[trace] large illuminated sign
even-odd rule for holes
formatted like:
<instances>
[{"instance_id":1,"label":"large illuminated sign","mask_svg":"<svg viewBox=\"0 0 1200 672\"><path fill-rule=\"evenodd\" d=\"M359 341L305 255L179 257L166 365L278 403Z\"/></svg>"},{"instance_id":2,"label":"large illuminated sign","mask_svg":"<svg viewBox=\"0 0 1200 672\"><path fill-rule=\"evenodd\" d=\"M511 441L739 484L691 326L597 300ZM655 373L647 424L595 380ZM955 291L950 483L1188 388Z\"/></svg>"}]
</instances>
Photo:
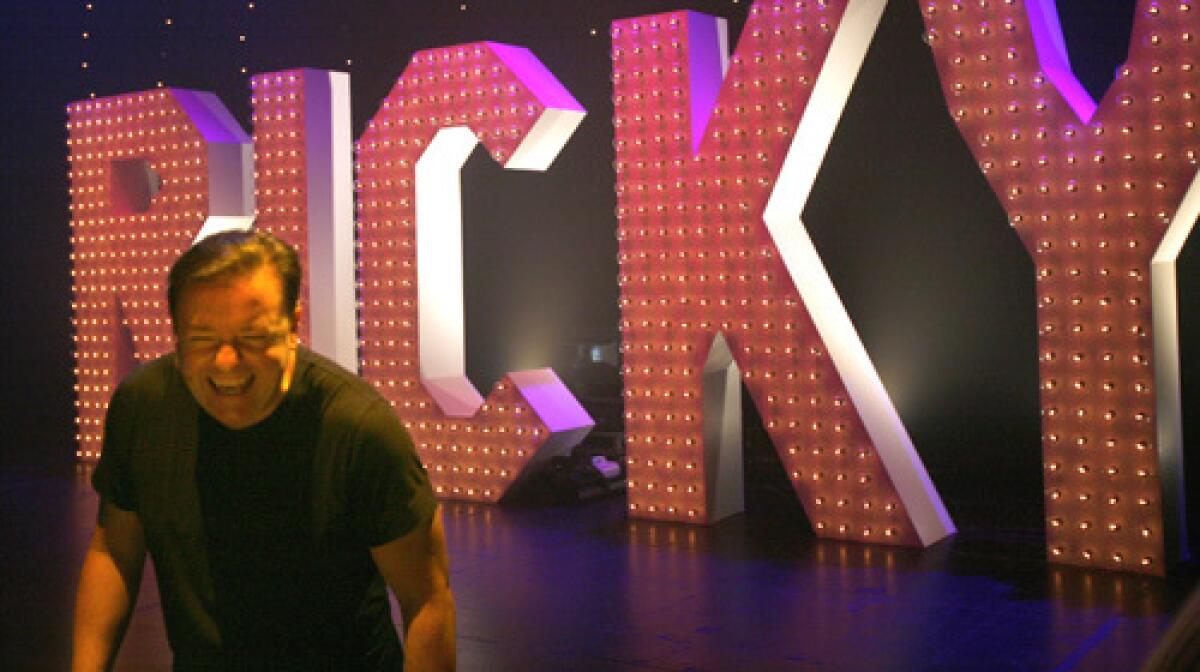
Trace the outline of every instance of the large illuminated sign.
<instances>
[{"instance_id":1,"label":"large illuminated sign","mask_svg":"<svg viewBox=\"0 0 1200 672\"><path fill-rule=\"evenodd\" d=\"M1200 211L1200 188L1195 181L1200 135L1196 133L1200 11L1190 0L1142 0L1137 6L1128 59L1098 106L1072 75L1052 0L924 0L923 13L948 108L1034 262L1036 275L1048 553L1053 562L1163 574L1167 560L1184 555L1182 448L1174 262Z\"/></svg>"},{"instance_id":2,"label":"large illuminated sign","mask_svg":"<svg viewBox=\"0 0 1200 672\"><path fill-rule=\"evenodd\" d=\"M727 73L725 21L688 11L621 20L612 27L621 297L630 516L709 523L742 508L740 388L746 386L818 536L895 544L929 545L955 530L800 221L800 214L883 9L883 0L754 4Z\"/></svg>"},{"instance_id":3,"label":"large illuminated sign","mask_svg":"<svg viewBox=\"0 0 1200 672\"><path fill-rule=\"evenodd\" d=\"M460 168L478 143L506 169L546 170L584 117L581 106L528 50L481 42L418 52L354 146L349 129L349 79L343 74L308 69L254 76L252 141L212 94L166 88L68 105L74 324L80 459L98 458L105 407L117 382L134 366L173 347L163 287L170 263L196 238L230 227L263 226L297 246L307 264L305 341L369 379L400 412L441 497L497 501L540 461L570 448L591 428L591 420L550 369L508 373L485 398L464 375ZM800 216L883 9L884 0L756 2L732 58L723 20L689 11L619 20L612 28L621 316L631 517L711 523L742 508L740 391L748 389L817 535L890 544L929 545L954 528L809 238ZM949 109L1036 263L1049 557L1052 561L1155 573L1183 552L1181 433L1174 263L1200 209L1200 187L1195 185L1198 14L1189 0L1139 3L1129 60L1099 106L1074 81L1050 0L923 0L923 12Z\"/></svg>"}]
</instances>

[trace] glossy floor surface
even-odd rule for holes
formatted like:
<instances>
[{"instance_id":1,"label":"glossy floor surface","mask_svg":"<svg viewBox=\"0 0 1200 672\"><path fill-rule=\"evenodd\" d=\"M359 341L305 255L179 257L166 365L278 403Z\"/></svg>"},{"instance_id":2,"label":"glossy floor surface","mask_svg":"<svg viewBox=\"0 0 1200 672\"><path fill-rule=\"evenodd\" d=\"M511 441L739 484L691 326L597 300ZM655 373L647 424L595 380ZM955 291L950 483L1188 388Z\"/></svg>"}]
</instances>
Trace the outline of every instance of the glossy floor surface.
<instances>
[{"instance_id":1,"label":"glossy floor surface","mask_svg":"<svg viewBox=\"0 0 1200 672\"><path fill-rule=\"evenodd\" d=\"M446 524L459 617L458 642L460 669L472 671L605 670L960 670L1135 671L1180 605L1193 580L1186 569L1165 580L1046 566L1038 535L963 528L957 536L922 552L818 541L796 517L746 513L704 529L626 520L621 494L570 505L514 506L446 505ZM0 670L67 670L71 614L76 572L95 517L96 499L82 474L8 474L0 476ZM117 669L169 670L170 655L150 571Z\"/></svg>"}]
</instances>

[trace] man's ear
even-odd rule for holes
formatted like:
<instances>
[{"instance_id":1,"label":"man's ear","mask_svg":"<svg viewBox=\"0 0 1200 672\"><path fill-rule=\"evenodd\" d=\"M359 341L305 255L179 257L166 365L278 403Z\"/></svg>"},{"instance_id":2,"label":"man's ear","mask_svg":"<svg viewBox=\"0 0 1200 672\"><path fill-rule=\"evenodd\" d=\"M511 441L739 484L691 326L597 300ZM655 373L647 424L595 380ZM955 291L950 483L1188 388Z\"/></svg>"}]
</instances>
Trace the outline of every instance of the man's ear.
<instances>
[{"instance_id":1,"label":"man's ear","mask_svg":"<svg viewBox=\"0 0 1200 672\"><path fill-rule=\"evenodd\" d=\"M304 302L300 301L296 301L296 309L292 316L292 329L288 334L288 339L290 346L294 348L300 341L300 320L304 318Z\"/></svg>"},{"instance_id":2,"label":"man's ear","mask_svg":"<svg viewBox=\"0 0 1200 672\"><path fill-rule=\"evenodd\" d=\"M302 301L297 300L291 323L291 331L292 335L297 335L299 324L303 317L304 307Z\"/></svg>"},{"instance_id":3,"label":"man's ear","mask_svg":"<svg viewBox=\"0 0 1200 672\"><path fill-rule=\"evenodd\" d=\"M177 330L175 330L172 317L172 337L174 356L174 363L177 368L182 369L181 338Z\"/></svg>"}]
</instances>

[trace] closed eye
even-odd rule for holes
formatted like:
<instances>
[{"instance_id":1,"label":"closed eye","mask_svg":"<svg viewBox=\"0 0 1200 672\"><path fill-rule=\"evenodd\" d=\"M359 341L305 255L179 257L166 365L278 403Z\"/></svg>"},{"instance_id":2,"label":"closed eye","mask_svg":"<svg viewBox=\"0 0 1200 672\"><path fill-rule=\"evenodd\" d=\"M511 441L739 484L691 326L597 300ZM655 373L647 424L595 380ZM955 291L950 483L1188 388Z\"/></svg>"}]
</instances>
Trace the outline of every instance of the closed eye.
<instances>
[{"instance_id":1,"label":"closed eye","mask_svg":"<svg viewBox=\"0 0 1200 672\"><path fill-rule=\"evenodd\" d=\"M200 348L210 347L216 344L218 341L217 337L210 335L199 335L188 337L185 342L189 347Z\"/></svg>"},{"instance_id":2,"label":"closed eye","mask_svg":"<svg viewBox=\"0 0 1200 672\"><path fill-rule=\"evenodd\" d=\"M249 348L256 349L263 349L272 343L273 335L264 333L249 333L240 335L237 340L241 344Z\"/></svg>"}]
</instances>

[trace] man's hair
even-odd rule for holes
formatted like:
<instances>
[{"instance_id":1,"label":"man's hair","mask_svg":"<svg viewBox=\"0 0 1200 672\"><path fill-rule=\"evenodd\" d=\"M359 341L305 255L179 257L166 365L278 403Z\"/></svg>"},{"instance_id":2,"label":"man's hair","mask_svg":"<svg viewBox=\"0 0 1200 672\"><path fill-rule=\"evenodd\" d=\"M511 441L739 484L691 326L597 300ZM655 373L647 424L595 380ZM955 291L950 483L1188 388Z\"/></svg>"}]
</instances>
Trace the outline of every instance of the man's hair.
<instances>
[{"instance_id":1,"label":"man's hair","mask_svg":"<svg viewBox=\"0 0 1200 672\"><path fill-rule=\"evenodd\" d=\"M248 275L267 265L275 269L281 281L284 313L294 323L302 273L297 254L291 246L266 232L252 230L248 231L226 231L206 237L186 251L172 266L168 278L168 305L174 329L179 329L178 311L184 292L194 285L205 284L217 284Z\"/></svg>"}]
</instances>

